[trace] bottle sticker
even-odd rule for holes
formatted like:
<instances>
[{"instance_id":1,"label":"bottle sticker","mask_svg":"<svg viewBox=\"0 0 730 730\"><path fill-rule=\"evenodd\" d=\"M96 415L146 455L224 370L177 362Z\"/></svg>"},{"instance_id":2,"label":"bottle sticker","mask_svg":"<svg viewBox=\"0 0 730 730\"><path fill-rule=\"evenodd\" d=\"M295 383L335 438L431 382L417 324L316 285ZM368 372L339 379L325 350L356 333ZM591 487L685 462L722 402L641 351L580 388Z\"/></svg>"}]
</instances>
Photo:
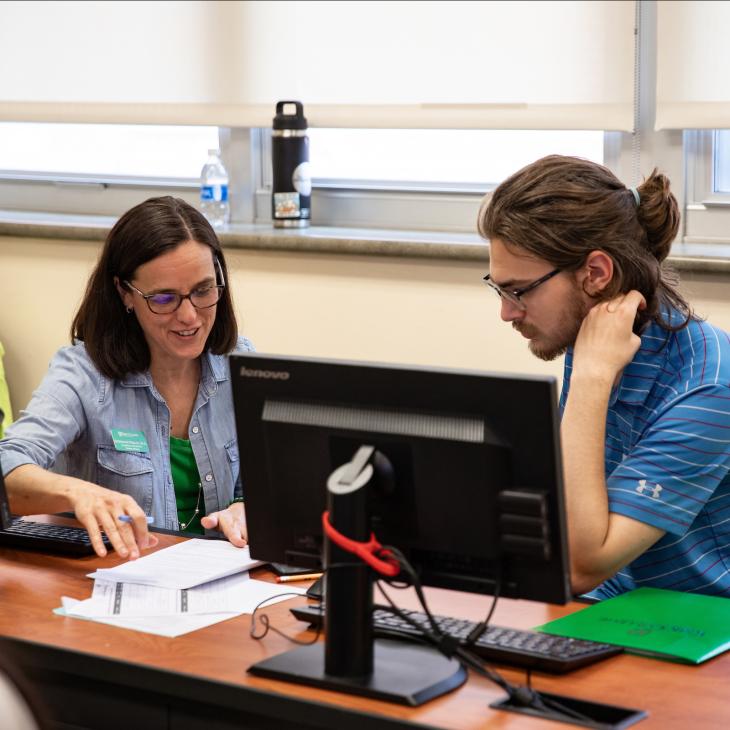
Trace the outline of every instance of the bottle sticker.
<instances>
[{"instance_id":1,"label":"bottle sticker","mask_svg":"<svg viewBox=\"0 0 730 730\"><path fill-rule=\"evenodd\" d=\"M306 161L299 164L294 170L292 174L292 180L293 186L297 192L306 197L310 196L312 187L310 167L310 163Z\"/></svg>"},{"instance_id":2,"label":"bottle sticker","mask_svg":"<svg viewBox=\"0 0 730 730\"><path fill-rule=\"evenodd\" d=\"M273 197L274 205L274 218L296 218L300 217L300 194L297 192L285 192L281 193L274 193Z\"/></svg>"},{"instance_id":3,"label":"bottle sticker","mask_svg":"<svg viewBox=\"0 0 730 730\"><path fill-rule=\"evenodd\" d=\"M228 201L228 185L207 185L201 187L200 195L201 201L224 202Z\"/></svg>"},{"instance_id":4,"label":"bottle sticker","mask_svg":"<svg viewBox=\"0 0 730 730\"><path fill-rule=\"evenodd\" d=\"M129 431L118 429L111 429L111 433L116 451L128 452L132 451L146 453L150 451L143 431Z\"/></svg>"}]
</instances>

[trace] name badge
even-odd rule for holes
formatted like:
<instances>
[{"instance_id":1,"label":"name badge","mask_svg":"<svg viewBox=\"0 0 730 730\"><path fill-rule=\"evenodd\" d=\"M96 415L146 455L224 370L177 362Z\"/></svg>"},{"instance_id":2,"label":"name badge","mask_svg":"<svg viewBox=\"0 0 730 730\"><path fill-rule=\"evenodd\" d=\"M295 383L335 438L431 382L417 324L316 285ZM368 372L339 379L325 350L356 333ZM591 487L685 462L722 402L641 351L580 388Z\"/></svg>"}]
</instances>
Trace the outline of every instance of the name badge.
<instances>
[{"instance_id":1,"label":"name badge","mask_svg":"<svg viewBox=\"0 0 730 730\"><path fill-rule=\"evenodd\" d=\"M116 429L111 429L111 433L114 444L117 451L128 452L149 452L148 444L143 431L131 431Z\"/></svg>"}]
</instances>

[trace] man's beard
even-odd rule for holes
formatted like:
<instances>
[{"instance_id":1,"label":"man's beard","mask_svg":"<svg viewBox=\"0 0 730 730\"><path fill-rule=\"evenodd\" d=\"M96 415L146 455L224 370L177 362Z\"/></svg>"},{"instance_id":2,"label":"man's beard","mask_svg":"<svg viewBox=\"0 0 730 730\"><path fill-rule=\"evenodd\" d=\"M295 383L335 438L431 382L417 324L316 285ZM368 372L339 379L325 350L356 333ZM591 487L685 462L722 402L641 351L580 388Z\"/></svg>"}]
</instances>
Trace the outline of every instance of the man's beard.
<instances>
[{"instance_id":1,"label":"man's beard","mask_svg":"<svg viewBox=\"0 0 730 730\"><path fill-rule=\"evenodd\" d=\"M578 335L580 328L589 308L580 298L576 297L570 307L558 318L559 326L549 337L528 325L523 327L513 321L513 328L530 338L528 346L532 354L545 361L550 361L564 354L568 348L574 344ZM539 334L539 340L534 339Z\"/></svg>"}]
</instances>

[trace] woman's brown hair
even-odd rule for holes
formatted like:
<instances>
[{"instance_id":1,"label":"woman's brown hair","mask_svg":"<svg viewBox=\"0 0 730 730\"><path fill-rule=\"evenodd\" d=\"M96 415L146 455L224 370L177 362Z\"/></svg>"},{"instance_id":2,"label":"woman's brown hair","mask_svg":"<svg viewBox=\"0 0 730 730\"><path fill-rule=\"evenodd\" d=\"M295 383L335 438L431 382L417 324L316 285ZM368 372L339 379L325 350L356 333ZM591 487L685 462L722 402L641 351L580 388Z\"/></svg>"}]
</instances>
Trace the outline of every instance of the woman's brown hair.
<instances>
[{"instance_id":1,"label":"woman's brown hair","mask_svg":"<svg viewBox=\"0 0 730 730\"><path fill-rule=\"evenodd\" d=\"M671 192L669 179L655 169L634 191L626 186L606 167L580 158L552 155L538 160L515 173L484 198L478 216L478 231L484 238L497 238L507 245L518 247L562 270L573 271L580 269L591 250L602 250L613 259L614 273L611 283L599 296L603 300L636 289L644 295L648 307L639 314L637 325L639 331L651 320L668 330L683 329L694 315L689 305L678 290L678 275L664 263L679 227L680 216L677 201ZM683 318L679 324L671 321L671 310L678 310Z\"/></svg>"},{"instance_id":2,"label":"woman's brown hair","mask_svg":"<svg viewBox=\"0 0 730 730\"><path fill-rule=\"evenodd\" d=\"M113 379L121 379L128 374L147 370L150 364L150 351L137 318L128 314L114 283L115 276L121 282L132 280L139 266L191 240L209 247L219 263L227 285L228 273L221 245L213 229L201 213L181 199L166 196L149 199L125 212L108 234L96 266L89 279L83 299L71 325L71 339L83 341L90 358L101 373ZM215 354L226 354L232 351L237 341L237 325L229 286L225 286L217 306L216 317L204 348Z\"/></svg>"}]
</instances>

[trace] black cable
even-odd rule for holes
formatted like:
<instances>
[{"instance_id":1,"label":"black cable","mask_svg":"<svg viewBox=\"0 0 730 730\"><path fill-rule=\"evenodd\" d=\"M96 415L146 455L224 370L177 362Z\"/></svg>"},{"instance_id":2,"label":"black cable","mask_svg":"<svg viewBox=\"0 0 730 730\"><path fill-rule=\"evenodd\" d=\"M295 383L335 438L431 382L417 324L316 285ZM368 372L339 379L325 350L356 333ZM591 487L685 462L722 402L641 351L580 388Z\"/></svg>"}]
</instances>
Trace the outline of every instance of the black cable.
<instances>
[{"instance_id":1,"label":"black cable","mask_svg":"<svg viewBox=\"0 0 730 730\"><path fill-rule=\"evenodd\" d=\"M251 638L255 640L262 640L270 631L279 635L293 643L304 646L316 643L321 635L324 622L320 621L316 628L316 632L312 640L307 641L303 641L285 633L271 624L270 620L267 614L260 614L259 621L264 628L261 634L256 634L256 624L257 614L260 608L270 601L283 596L301 596L302 594L289 591L266 598L257 605L252 613L251 624L249 633ZM327 570L346 568L359 567L364 564L360 561L346 562L335 563L327 566ZM324 612L324 607L320 602L320 612ZM323 577L325 577L327 571L323 571Z\"/></svg>"},{"instance_id":2,"label":"black cable","mask_svg":"<svg viewBox=\"0 0 730 730\"><path fill-rule=\"evenodd\" d=\"M423 624L414 620L394 603L378 580L376 584L379 590L385 598L389 605L381 607L391 612L407 623L416 628L429 643L450 658L454 657L478 673L494 682L512 696L515 691L512 685L503 678L495 671L483 665L480 659L460 646L459 640L446 634L438 625L426 605L421 604L424 612L429 618L434 628L433 632L428 631Z\"/></svg>"},{"instance_id":3,"label":"black cable","mask_svg":"<svg viewBox=\"0 0 730 730\"><path fill-rule=\"evenodd\" d=\"M455 657L478 673L494 682L508 693L512 697L517 689L495 671L485 666L481 660L469 652L467 648L461 646L459 639L446 634L437 623L429 608L425 597L420 579L416 572L401 552L391 546L387 546L401 564L402 568L408 575L415 590L423 611L427 617L433 633L429 635L424 626L415 621L397 606L381 585L381 579L377 580L376 585L388 603L392 612L422 633L443 653L450 658ZM488 615L487 620L491 617L495 603L493 603L492 608ZM386 579L385 583L394 584Z\"/></svg>"},{"instance_id":4,"label":"black cable","mask_svg":"<svg viewBox=\"0 0 730 730\"><path fill-rule=\"evenodd\" d=\"M279 635L295 644L305 646L316 643L321 635L323 622L320 622L317 626L316 632L312 640L305 641L301 640L289 635L272 625L267 614L261 614L259 620L264 628L263 632L257 635L256 633L256 621L257 613L262 606L271 601L286 596L296 596L301 597L302 594L289 591L268 597L257 604L252 613L249 635L253 640L262 640L270 631Z\"/></svg>"},{"instance_id":5,"label":"black cable","mask_svg":"<svg viewBox=\"0 0 730 730\"><path fill-rule=\"evenodd\" d=\"M401 564L402 569L407 573L415 590L422 608L433 630L431 635L422 624L414 620L397 606L380 583L385 582L397 588L396 580L379 577L375 582L379 590L389 604L385 609L390 611L422 633L423 637L449 658L456 658L474 672L496 684L507 693L511 701L520 706L532 707L543 712L552 712L573 719L590 722L591 718L556 701L545 697L531 687L531 675L528 669L527 686L514 685L505 679L497 672L486 665L480 658L469 651L467 645L461 645L458 639L447 635L438 625L427 604L420 580L413 568L400 551L390 546L387 546ZM473 643L485 631L494 612L500 591L502 571L498 570L493 601L485 619L478 627L479 631L472 631L469 636ZM408 587L407 583L402 587Z\"/></svg>"},{"instance_id":6,"label":"black cable","mask_svg":"<svg viewBox=\"0 0 730 730\"><path fill-rule=\"evenodd\" d=\"M432 629L435 633L443 635L443 632L436 622L427 604L420 579L415 570L400 550L392 546L388 546L383 549L390 551L400 564L402 571L405 571L410 579L410 582L397 580L398 576L394 579L384 579L386 583L398 589L413 586L421 606L428 619ZM381 591L391 605L395 605L385 593L381 587ZM383 579L381 576L377 582Z\"/></svg>"},{"instance_id":7,"label":"black cable","mask_svg":"<svg viewBox=\"0 0 730 730\"><path fill-rule=\"evenodd\" d=\"M428 606L420 579L416 572L400 550L391 546L384 546L383 551L388 550L398 561L408 580L399 575L392 578L376 575L375 584L389 605L375 607L391 612L420 632L420 637L407 636L410 640L419 639L433 646L449 658L456 658L462 665L496 684L505 691L515 704L583 721L591 721L588 717L563 705L558 701L543 697L539 692L531 688L531 673L527 670L527 686L516 686L505 679L497 672L489 667L477 656L467 650L485 631L495 610L500 591L501 575L498 571L493 600L486 617L470 634L465 645L461 645L459 639L446 634L437 623ZM287 595L300 596L300 593L286 592L265 599L256 606L252 614L250 633L252 639L261 640L271 631L296 644L304 646L316 643L321 635L324 622L319 621L314 637L309 641L302 641L286 634L272 625L267 614L261 614L259 621L265 628L259 636L255 634L257 613L261 607L270 601ZM427 630L423 624L416 621L396 605L381 584L383 582L397 589L413 587L432 630ZM362 561L337 563L327 566L327 570L362 566ZM387 632L398 637L398 631ZM325 609L320 602L320 612ZM402 632L398 638L403 638Z\"/></svg>"}]
</instances>

